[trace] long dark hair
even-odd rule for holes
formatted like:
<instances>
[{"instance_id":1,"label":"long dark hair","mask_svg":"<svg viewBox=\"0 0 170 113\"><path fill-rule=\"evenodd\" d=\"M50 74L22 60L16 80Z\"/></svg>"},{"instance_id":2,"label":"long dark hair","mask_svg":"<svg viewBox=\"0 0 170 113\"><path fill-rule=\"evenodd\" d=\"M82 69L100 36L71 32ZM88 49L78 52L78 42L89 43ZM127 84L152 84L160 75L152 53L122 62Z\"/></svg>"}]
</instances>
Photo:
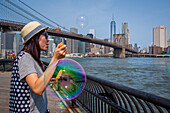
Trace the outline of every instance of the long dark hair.
<instances>
[{"instance_id":1,"label":"long dark hair","mask_svg":"<svg viewBox=\"0 0 170 113\"><path fill-rule=\"evenodd\" d=\"M44 72L44 68L42 63L40 59L40 52L39 39L40 35L44 32L46 31L44 30L41 31L35 35L27 42L25 44L23 48L18 54L22 51L24 51L30 54L31 54L31 55L38 63Z\"/></svg>"}]
</instances>

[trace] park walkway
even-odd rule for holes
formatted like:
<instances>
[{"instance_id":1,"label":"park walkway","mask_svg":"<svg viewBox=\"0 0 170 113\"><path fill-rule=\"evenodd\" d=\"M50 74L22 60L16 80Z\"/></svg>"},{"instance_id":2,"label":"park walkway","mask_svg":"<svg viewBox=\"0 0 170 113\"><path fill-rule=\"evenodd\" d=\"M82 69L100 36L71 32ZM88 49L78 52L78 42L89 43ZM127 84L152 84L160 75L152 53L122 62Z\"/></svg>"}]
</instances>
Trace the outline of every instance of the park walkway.
<instances>
[{"instance_id":1,"label":"park walkway","mask_svg":"<svg viewBox=\"0 0 170 113\"><path fill-rule=\"evenodd\" d=\"M10 87L10 80L11 72L0 72L0 113L9 113L9 103ZM51 96L48 94L47 93L48 100L49 110L50 108L50 113L57 113L56 106L57 100L56 100ZM69 111L67 110L62 113L69 113ZM74 109L71 109L76 112L78 111L76 110L74 110L78 108L74 108Z\"/></svg>"}]
</instances>

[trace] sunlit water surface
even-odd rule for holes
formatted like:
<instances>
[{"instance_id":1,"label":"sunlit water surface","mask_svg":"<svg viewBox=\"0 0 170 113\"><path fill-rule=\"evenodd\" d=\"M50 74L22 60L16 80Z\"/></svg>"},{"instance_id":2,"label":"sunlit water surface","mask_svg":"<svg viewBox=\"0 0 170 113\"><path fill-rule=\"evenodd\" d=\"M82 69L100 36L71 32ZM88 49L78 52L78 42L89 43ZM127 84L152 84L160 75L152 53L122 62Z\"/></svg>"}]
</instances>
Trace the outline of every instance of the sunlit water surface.
<instances>
[{"instance_id":1,"label":"sunlit water surface","mask_svg":"<svg viewBox=\"0 0 170 113\"><path fill-rule=\"evenodd\" d=\"M170 99L170 59L166 58L132 58L120 59L108 58L104 57L106 58L71 58L73 59L80 63L84 69L87 75L89 75L104 79L109 81L123 85L140 90L147 92ZM51 58L42 58L43 61L49 62Z\"/></svg>"}]
</instances>

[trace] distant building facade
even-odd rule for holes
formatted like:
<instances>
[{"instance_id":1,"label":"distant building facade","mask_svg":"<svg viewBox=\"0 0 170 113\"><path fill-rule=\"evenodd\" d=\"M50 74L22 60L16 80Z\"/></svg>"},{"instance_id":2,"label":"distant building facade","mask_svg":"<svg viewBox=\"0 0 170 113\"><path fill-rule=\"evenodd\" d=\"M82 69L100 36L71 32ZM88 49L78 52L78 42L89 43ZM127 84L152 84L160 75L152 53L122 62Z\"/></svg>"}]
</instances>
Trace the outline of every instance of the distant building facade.
<instances>
[{"instance_id":1,"label":"distant building facade","mask_svg":"<svg viewBox=\"0 0 170 113\"><path fill-rule=\"evenodd\" d=\"M126 35L125 36L125 45L127 45L131 42L129 42L130 38L129 40L129 34L128 23L122 23L122 34Z\"/></svg>"},{"instance_id":2,"label":"distant building facade","mask_svg":"<svg viewBox=\"0 0 170 113\"><path fill-rule=\"evenodd\" d=\"M170 39L168 40L167 41L167 47L169 47L170 45Z\"/></svg>"},{"instance_id":3,"label":"distant building facade","mask_svg":"<svg viewBox=\"0 0 170 113\"><path fill-rule=\"evenodd\" d=\"M90 36L88 37L93 38L93 34L92 33L88 33L87 36Z\"/></svg>"},{"instance_id":4,"label":"distant building facade","mask_svg":"<svg viewBox=\"0 0 170 113\"><path fill-rule=\"evenodd\" d=\"M128 48L130 45L130 33L128 28L127 30L128 36L127 34L128 39L127 37L128 43Z\"/></svg>"},{"instance_id":5,"label":"distant building facade","mask_svg":"<svg viewBox=\"0 0 170 113\"><path fill-rule=\"evenodd\" d=\"M164 25L160 25L160 26L153 28L153 43L151 47L149 47L149 54L158 54L164 52L168 51L167 50L168 45L169 43L168 42L170 41L167 41L167 29Z\"/></svg>"},{"instance_id":6,"label":"distant building facade","mask_svg":"<svg viewBox=\"0 0 170 113\"><path fill-rule=\"evenodd\" d=\"M85 52L85 42L79 41L78 42L78 53L84 54Z\"/></svg>"},{"instance_id":7,"label":"distant building facade","mask_svg":"<svg viewBox=\"0 0 170 113\"><path fill-rule=\"evenodd\" d=\"M138 51L137 43L135 43L134 48L135 51Z\"/></svg>"},{"instance_id":8,"label":"distant building facade","mask_svg":"<svg viewBox=\"0 0 170 113\"><path fill-rule=\"evenodd\" d=\"M49 39L48 52L48 56L51 56L49 57L53 56L54 51L56 46L54 42L54 39Z\"/></svg>"},{"instance_id":9,"label":"distant building facade","mask_svg":"<svg viewBox=\"0 0 170 113\"><path fill-rule=\"evenodd\" d=\"M54 39L54 44L55 42L56 46L62 42L64 45L65 43L65 38L58 37L54 36L50 36L51 39Z\"/></svg>"},{"instance_id":10,"label":"distant building facade","mask_svg":"<svg viewBox=\"0 0 170 113\"><path fill-rule=\"evenodd\" d=\"M103 54L108 54L110 51L110 47L104 46L104 50ZM108 39L104 39L104 42L108 42Z\"/></svg>"},{"instance_id":11,"label":"distant building facade","mask_svg":"<svg viewBox=\"0 0 170 113\"><path fill-rule=\"evenodd\" d=\"M91 43L90 44L91 48L91 52L94 53L98 53L99 51L99 47L97 50L96 46L97 48L97 44ZM94 39L96 38L96 34L95 29L90 29L89 32L90 35L91 33Z\"/></svg>"},{"instance_id":12,"label":"distant building facade","mask_svg":"<svg viewBox=\"0 0 170 113\"><path fill-rule=\"evenodd\" d=\"M160 26L153 28L153 45L160 47L163 49L167 47L167 29L164 25L160 25Z\"/></svg>"},{"instance_id":13,"label":"distant building facade","mask_svg":"<svg viewBox=\"0 0 170 113\"><path fill-rule=\"evenodd\" d=\"M90 44L92 43L86 42L85 43L85 53L87 53L91 52L91 45ZM87 34L87 36L90 36L88 37L93 38L93 34Z\"/></svg>"},{"instance_id":14,"label":"distant building facade","mask_svg":"<svg viewBox=\"0 0 170 113\"><path fill-rule=\"evenodd\" d=\"M67 48L69 52L70 53L78 53L78 40L70 39L68 38L66 42ZM70 28L70 32L73 33L78 33L78 29L74 28Z\"/></svg>"},{"instance_id":15,"label":"distant building facade","mask_svg":"<svg viewBox=\"0 0 170 113\"><path fill-rule=\"evenodd\" d=\"M1 34L2 36L2 44L1 42L2 46L2 57L5 58L6 58L6 51L13 51L15 55L23 48L23 43L22 45L23 41L23 40L20 34L21 33L15 32L6 32Z\"/></svg>"},{"instance_id":16,"label":"distant building facade","mask_svg":"<svg viewBox=\"0 0 170 113\"><path fill-rule=\"evenodd\" d=\"M163 52L162 49L162 47L154 45L150 47L149 48L149 54L158 54Z\"/></svg>"},{"instance_id":17,"label":"distant building facade","mask_svg":"<svg viewBox=\"0 0 170 113\"><path fill-rule=\"evenodd\" d=\"M146 48L144 48L139 52L144 54L148 53L148 49Z\"/></svg>"},{"instance_id":18,"label":"distant building facade","mask_svg":"<svg viewBox=\"0 0 170 113\"><path fill-rule=\"evenodd\" d=\"M95 29L90 29L89 32L89 34L92 34L94 39L95 37L96 39L96 34Z\"/></svg>"}]
</instances>

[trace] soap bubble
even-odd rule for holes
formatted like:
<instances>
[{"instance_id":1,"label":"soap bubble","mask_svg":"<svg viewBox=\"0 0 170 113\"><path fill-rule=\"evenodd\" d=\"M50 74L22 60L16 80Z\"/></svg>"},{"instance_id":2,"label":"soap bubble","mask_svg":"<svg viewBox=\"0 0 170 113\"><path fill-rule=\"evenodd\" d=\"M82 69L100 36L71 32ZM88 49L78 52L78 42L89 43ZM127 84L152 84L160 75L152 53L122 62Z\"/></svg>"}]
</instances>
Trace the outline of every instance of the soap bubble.
<instances>
[{"instance_id":1,"label":"soap bubble","mask_svg":"<svg viewBox=\"0 0 170 113\"><path fill-rule=\"evenodd\" d=\"M86 16L85 15L81 15L77 17L76 24L79 26L77 27L84 28L88 25L88 20Z\"/></svg>"},{"instance_id":2,"label":"soap bubble","mask_svg":"<svg viewBox=\"0 0 170 113\"><path fill-rule=\"evenodd\" d=\"M59 112L63 112L67 109L66 108L63 102L62 101L58 101L56 104L56 110Z\"/></svg>"},{"instance_id":3,"label":"soap bubble","mask_svg":"<svg viewBox=\"0 0 170 113\"><path fill-rule=\"evenodd\" d=\"M53 82L50 83L47 87L47 92L52 96L56 98L60 98L59 97L63 98L63 100L71 100L77 97L83 90L85 86L86 81L86 77L85 72L81 65L77 62L73 60L69 59L62 59L55 62L48 67L45 73L44 81L46 81L48 75L51 74L53 75ZM56 95L56 90L59 93L57 94Z\"/></svg>"}]
</instances>

